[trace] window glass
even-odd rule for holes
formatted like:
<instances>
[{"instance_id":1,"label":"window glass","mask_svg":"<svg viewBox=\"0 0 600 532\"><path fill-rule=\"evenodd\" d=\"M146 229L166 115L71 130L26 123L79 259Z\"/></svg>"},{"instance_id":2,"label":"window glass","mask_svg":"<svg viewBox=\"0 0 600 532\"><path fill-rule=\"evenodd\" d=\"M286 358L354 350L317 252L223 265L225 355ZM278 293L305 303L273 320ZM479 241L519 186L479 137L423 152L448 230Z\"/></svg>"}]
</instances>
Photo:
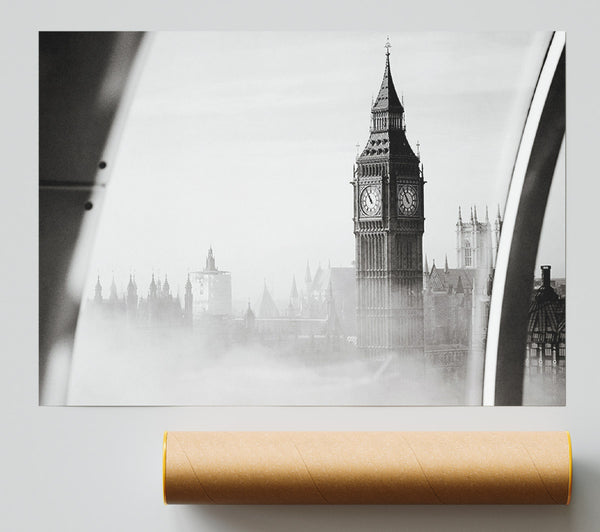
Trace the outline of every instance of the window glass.
<instances>
[{"instance_id":1,"label":"window glass","mask_svg":"<svg viewBox=\"0 0 600 532\"><path fill-rule=\"evenodd\" d=\"M155 33L126 123L108 190L77 331L69 401L76 404L470 404L470 390L481 387L481 361L485 344L491 283L506 194L526 114L550 38L549 32L469 33L399 33L388 36L374 33L165 32ZM540 249L540 264L552 263L552 276L563 276L555 240L545 231ZM560 369L564 344L540 359ZM527 367L539 361L537 339L528 346ZM565 223L552 214L554 230ZM559 199L564 192L558 184L552 192Z\"/></svg>"}]
</instances>

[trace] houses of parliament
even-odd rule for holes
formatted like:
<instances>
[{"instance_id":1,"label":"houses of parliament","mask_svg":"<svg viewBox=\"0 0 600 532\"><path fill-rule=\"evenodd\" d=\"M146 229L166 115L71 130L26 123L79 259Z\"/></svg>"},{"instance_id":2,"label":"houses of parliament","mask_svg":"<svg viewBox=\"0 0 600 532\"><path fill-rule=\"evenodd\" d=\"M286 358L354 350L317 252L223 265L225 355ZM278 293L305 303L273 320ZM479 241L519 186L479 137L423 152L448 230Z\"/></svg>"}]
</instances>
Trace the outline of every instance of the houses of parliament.
<instances>
[{"instance_id":1,"label":"houses of parliament","mask_svg":"<svg viewBox=\"0 0 600 532\"><path fill-rule=\"evenodd\" d=\"M208 323L220 323L218 330L233 342L259 342L271 345L291 345L302 351L347 352L375 361L390 357L418 359L462 379L467 357L483 357L495 261L502 227L502 218L499 208L491 220L487 207L480 215L475 205L465 212L459 206L455 223L456 242L447 244L456 251L456 267L450 268L447 255L443 264L429 263L422 249L427 201L423 166L418 148L414 151L407 138L404 106L395 88L390 65L390 43L386 47L383 79L372 105L368 140L355 161L351 182L353 189L353 229L355 240L355 260L351 267L319 267L313 271L307 262L304 278L298 282L292 275L289 297L285 305L274 300L265 281L261 301L253 307L249 301L245 312L237 314L232 311L231 272L218 269L212 246L208 251L204 268L188 274L183 295L173 296L167 277L152 279L145 294L131 275L124 293L119 294L113 278L108 297L104 298L101 280L97 281L92 307L125 318L137 326L203 328ZM551 301L558 331L547 340L555 366L564 365L564 297L551 286L548 268L543 275L543 297L532 293L533 312L540 312L540 302ZM538 353L539 335L533 324L529 333L528 352L545 358L546 340ZM540 317L532 316L529 323L540 323Z\"/></svg>"}]
</instances>

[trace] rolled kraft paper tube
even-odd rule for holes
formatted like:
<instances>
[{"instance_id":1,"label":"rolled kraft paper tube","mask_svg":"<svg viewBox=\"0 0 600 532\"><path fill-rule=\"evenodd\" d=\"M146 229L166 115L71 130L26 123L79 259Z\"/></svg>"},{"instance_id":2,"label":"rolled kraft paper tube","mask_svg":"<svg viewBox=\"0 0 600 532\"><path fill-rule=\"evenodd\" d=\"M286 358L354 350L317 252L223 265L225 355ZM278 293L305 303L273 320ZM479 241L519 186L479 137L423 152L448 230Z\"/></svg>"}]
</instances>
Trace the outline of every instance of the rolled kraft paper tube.
<instances>
[{"instance_id":1,"label":"rolled kraft paper tube","mask_svg":"<svg viewBox=\"0 0 600 532\"><path fill-rule=\"evenodd\" d=\"M165 503L196 504L569 504L571 489L571 455L570 438L568 432L169 432L164 435L163 476Z\"/></svg>"}]
</instances>

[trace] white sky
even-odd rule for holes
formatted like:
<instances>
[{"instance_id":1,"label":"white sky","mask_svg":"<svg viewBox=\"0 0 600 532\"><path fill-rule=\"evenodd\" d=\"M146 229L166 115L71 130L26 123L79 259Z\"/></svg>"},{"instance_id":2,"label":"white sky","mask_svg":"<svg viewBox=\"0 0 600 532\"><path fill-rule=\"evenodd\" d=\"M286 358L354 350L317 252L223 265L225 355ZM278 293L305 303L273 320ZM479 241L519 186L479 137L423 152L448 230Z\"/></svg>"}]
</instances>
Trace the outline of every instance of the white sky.
<instances>
[{"instance_id":1,"label":"white sky","mask_svg":"<svg viewBox=\"0 0 600 532\"><path fill-rule=\"evenodd\" d=\"M91 269L91 278L100 273L107 294L113 271L120 289L124 288L130 271L135 271L141 295L146 295L151 272L168 273L172 290L183 289L187 270L202 269L209 244L213 244L218 268L232 271L234 300L259 302L264 278L277 301L287 299L293 273L301 284L307 258L314 269L318 263L349 267L354 256L351 177L357 142L363 147L368 136L371 96L377 93L383 73L386 33L167 32L155 34L123 133L110 184ZM486 203L494 217L498 203L502 208L525 115L550 34L544 33L417 33L390 34L392 75L398 92L404 92L408 136L413 146L419 139L426 178L424 251L440 265L447 252L451 268L456 263L455 228L458 204L466 214L473 203L483 219ZM551 192L551 220L545 229L538 262L553 264L553 276L564 276L564 172Z\"/></svg>"}]
</instances>

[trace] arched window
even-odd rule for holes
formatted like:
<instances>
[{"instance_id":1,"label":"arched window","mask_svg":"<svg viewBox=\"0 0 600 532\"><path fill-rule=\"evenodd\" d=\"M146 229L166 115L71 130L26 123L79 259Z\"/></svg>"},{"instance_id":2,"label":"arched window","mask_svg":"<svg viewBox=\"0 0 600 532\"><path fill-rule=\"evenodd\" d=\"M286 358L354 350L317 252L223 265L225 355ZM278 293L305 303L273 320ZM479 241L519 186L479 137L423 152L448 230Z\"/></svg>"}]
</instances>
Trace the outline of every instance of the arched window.
<instances>
[{"instance_id":1,"label":"arched window","mask_svg":"<svg viewBox=\"0 0 600 532\"><path fill-rule=\"evenodd\" d=\"M471 245L469 241L466 241L465 244L464 257L465 261L465 266L467 267L472 266L472 252Z\"/></svg>"}]
</instances>

